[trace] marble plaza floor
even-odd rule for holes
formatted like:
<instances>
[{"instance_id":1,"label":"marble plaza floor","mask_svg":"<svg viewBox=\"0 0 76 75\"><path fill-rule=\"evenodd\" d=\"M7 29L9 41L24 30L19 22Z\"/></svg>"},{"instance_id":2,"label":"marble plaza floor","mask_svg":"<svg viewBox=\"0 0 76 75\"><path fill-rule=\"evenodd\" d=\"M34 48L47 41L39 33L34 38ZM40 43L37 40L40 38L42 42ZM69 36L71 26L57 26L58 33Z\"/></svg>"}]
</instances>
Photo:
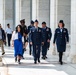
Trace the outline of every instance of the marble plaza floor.
<instances>
[{"instance_id":1,"label":"marble plaza floor","mask_svg":"<svg viewBox=\"0 0 76 75\"><path fill-rule=\"evenodd\" d=\"M42 60L41 58L41 63L40 64L36 64L32 63L35 61L33 61L33 57L29 55L29 50L26 51L24 55L25 59L21 60L21 64L20 65L16 63L15 64L14 57L14 51L12 47L8 48L10 47L5 47L6 54L3 56L2 55L3 62L3 66L0 67L0 75L76 75L76 64L72 64L67 62L66 59L67 59L65 55L63 59L64 63L65 64L61 65L59 64L58 59L58 55L51 55L51 50L48 51L48 59L46 60ZM1 48L0 50L0 57L1 55Z\"/></svg>"}]
</instances>

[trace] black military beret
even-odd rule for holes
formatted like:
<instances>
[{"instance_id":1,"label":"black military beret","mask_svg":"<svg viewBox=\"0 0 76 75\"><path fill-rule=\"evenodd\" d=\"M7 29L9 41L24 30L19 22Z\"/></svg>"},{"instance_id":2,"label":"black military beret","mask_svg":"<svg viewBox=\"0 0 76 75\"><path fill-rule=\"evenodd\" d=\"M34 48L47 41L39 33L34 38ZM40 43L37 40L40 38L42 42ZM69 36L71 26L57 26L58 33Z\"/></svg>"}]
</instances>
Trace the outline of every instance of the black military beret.
<instances>
[{"instance_id":1,"label":"black military beret","mask_svg":"<svg viewBox=\"0 0 76 75\"><path fill-rule=\"evenodd\" d=\"M59 23L64 23L63 20L60 20Z\"/></svg>"},{"instance_id":2,"label":"black military beret","mask_svg":"<svg viewBox=\"0 0 76 75\"><path fill-rule=\"evenodd\" d=\"M31 20L31 24L34 24L34 22L35 21Z\"/></svg>"},{"instance_id":3,"label":"black military beret","mask_svg":"<svg viewBox=\"0 0 76 75\"><path fill-rule=\"evenodd\" d=\"M38 22L37 18L35 21L36 22Z\"/></svg>"},{"instance_id":4,"label":"black military beret","mask_svg":"<svg viewBox=\"0 0 76 75\"><path fill-rule=\"evenodd\" d=\"M20 20L21 24L22 22L25 23L25 19Z\"/></svg>"}]
</instances>

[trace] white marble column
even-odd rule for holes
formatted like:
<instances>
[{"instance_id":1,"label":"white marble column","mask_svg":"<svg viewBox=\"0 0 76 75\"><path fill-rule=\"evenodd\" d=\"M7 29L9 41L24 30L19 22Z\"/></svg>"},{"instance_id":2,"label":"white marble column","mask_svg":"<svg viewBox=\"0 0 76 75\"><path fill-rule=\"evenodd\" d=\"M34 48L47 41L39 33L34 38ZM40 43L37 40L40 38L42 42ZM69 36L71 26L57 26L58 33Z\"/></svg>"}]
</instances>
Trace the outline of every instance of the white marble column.
<instances>
[{"instance_id":1,"label":"white marble column","mask_svg":"<svg viewBox=\"0 0 76 75\"><path fill-rule=\"evenodd\" d=\"M52 31L52 35L51 44L50 48L53 49L53 41L55 29L56 28L58 24L57 23L57 0L50 0L50 27Z\"/></svg>"},{"instance_id":2,"label":"white marble column","mask_svg":"<svg viewBox=\"0 0 76 75\"><path fill-rule=\"evenodd\" d=\"M68 62L69 61L73 63L76 63L76 0L71 0L71 46L70 53L68 58Z\"/></svg>"},{"instance_id":3,"label":"white marble column","mask_svg":"<svg viewBox=\"0 0 76 75\"><path fill-rule=\"evenodd\" d=\"M4 11L4 0L0 0L0 23L4 29L4 14L5 16Z\"/></svg>"},{"instance_id":4,"label":"white marble column","mask_svg":"<svg viewBox=\"0 0 76 75\"><path fill-rule=\"evenodd\" d=\"M0 24L2 25L2 29L4 26L4 0L0 0ZM2 57L0 55L0 67L2 64Z\"/></svg>"},{"instance_id":5,"label":"white marble column","mask_svg":"<svg viewBox=\"0 0 76 75\"><path fill-rule=\"evenodd\" d=\"M53 32L54 32L54 31L57 26L57 0L50 0L50 26Z\"/></svg>"},{"instance_id":6,"label":"white marble column","mask_svg":"<svg viewBox=\"0 0 76 75\"><path fill-rule=\"evenodd\" d=\"M16 27L19 23L20 25L21 13L21 0L15 0L15 25Z\"/></svg>"},{"instance_id":7,"label":"white marble column","mask_svg":"<svg viewBox=\"0 0 76 75\"><path fill-rule=\"evenodd\" d=\"M38 8L39 6L38 7L39 3L38 5L39 1L40 0L32 0L32 20L38 19Z\"/></svg>"}]
</instances>

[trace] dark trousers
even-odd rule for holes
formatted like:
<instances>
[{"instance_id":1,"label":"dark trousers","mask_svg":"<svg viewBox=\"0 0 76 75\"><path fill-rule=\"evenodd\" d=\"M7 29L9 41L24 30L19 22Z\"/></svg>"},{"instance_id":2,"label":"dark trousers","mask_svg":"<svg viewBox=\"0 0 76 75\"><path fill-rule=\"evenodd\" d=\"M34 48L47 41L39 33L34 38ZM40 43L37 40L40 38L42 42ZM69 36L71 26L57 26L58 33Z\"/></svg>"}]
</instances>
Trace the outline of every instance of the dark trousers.
<instances>
[{"instance_id":1,"label":"dark trousers","mask_svg":"<svg viewBox=\"0 0 76 75\"><path fill-rule=\"evenodd\" d=\"M47 43L47 47L49 50L50 44L50 42Z\"/></svg>"},{"instance_id":2,"label":"dark trousers","mask_svg":"<svg viewBox=\"0 0 76 75\"><path fill-rule=\"evenodd\" d=\"M37 62L35 61L40 60L40 54L41 46L39 45L33 45L33 51L34 61Z\"/></svg>"},{"instance_id":3,"label":"dark trousers","mask_svg":"<svg viewBox=\"0 0 76 75\"><path fill-rule=\"evenodd\" d=\"M32 44L31 46L29 42L29 54L31 55L33 50L32 49Z\"/></svg>"},{"instance_id":4,"label":"dark trousers","mask_svg":"<svg viewBox=\"0 0 76 75\"><path fill-rule=\"evenodd\" d=\"M7 34L8 44L8 46L10 46L10 42L11 40L12 34Z\"/></svg>"},{"instance_id":5,"label":"dark trousers","mask_svg":"<svg viewBox=\"0 0 76 75\"><path fill-rule=\"evenodd\" d=\"M59 52L59 62L63 62L62 61L63 52Z\"/></svg>"},{"instance_id":6,"label":"dark trousers","mask_svg":"<svg viewBox=\"0 0 76 75\"><path fill-rule=\"evenodd\" d=\"M25 43L28 42L28 41L24 35L24 45L25 47ZM25 49L27 48L23 48L22 54L24 55ZM22 57L23 57L23 56L22 55Z\"/></svg>"},{"instance_id":7,"label":"dark trousers","mask_svg":"<svg viewBox=\"0 0 76 75\"><path fill-rule=\"evenodd\" d=\"M42 55L43 57L47 55L47 43L44 43L43 47L42 45Z\"/></svg>"}]
</instances>

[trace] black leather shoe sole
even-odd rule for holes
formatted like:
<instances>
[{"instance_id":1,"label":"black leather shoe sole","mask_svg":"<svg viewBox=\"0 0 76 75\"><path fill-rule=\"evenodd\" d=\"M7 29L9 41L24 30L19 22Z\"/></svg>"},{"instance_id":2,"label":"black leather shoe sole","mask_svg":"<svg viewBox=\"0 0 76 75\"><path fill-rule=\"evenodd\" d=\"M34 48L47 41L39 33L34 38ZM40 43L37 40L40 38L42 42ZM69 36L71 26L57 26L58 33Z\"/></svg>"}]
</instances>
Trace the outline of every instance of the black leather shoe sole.
<instances>
[{"instance_id":1,"label":"black leather shoe sole","mask_svg":"<svg viewBox=\"0 0 76 75\"><path fill-rule=\"evenodd\" d=\"M37 64L37 62L34 62L34 64Z\"/></svg>"},{"instance_id":2,"label":"black leather shoe sole","mask_svg":"<svg viewBox=\"0 0 76 75\"><path fill-rule=\"evenodd\" d=\"M4 55L6 53L4 52L1 54Z\"/></svg>"}]
</instances>

